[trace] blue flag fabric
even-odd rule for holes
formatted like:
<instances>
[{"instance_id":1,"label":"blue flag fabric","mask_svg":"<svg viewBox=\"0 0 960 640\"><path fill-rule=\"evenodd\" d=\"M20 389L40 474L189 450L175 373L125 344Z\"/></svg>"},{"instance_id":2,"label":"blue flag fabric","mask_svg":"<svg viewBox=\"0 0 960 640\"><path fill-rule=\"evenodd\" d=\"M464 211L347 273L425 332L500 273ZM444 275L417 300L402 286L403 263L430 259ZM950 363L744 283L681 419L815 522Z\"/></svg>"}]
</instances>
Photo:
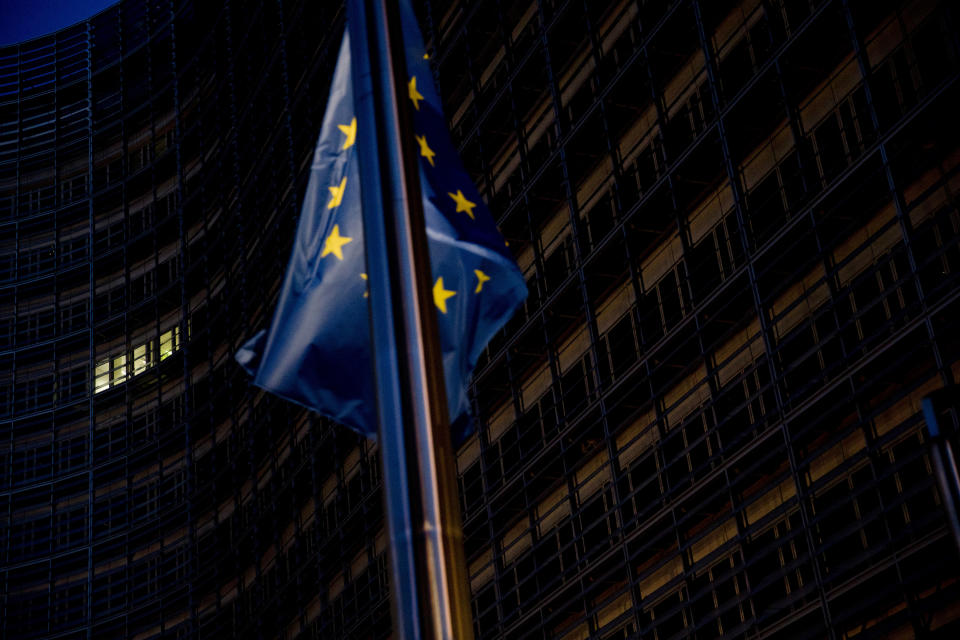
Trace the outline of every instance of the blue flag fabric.
<instances>
[{"instance_id":1,"label":"blue flag fabric","mask_svg":"<svg viewBox=\"0 0 960 640\"><path fill-rule=\"evenodd\" d=\"M363 232L356 136L363 135L364 124L355 118L350 63L349 33L344 34L288 268L270 328L255 335L235 356L260 387L315 410L369 437L376 435L377 424L363 240ZM455 443L468 433L470 409L466 391L470 373L484 347L527 296L525 282L492 218L461 163L447 131L418 26L408 2L400 2L409 80L405 92L412 108L413 126L420 162L420 174L433 281L429 284L437 311L446 387Z\"/></svg>"}]
</instances>

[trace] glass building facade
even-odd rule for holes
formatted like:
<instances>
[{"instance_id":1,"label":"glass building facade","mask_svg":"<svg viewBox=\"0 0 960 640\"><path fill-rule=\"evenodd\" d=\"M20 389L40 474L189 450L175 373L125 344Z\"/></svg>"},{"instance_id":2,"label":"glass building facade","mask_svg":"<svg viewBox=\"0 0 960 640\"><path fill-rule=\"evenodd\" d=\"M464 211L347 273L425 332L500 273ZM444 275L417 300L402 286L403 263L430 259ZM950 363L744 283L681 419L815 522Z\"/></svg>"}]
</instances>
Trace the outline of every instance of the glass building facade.
<instances>
[{"instance_id":1,"label":"glass building facade","mask_svg":"<svg viewBox=\"0 0 960 640\"><path fill-rule=\"evenodd\" d=\"M481 357L471 391L480 428L458 450L458 467L476 633L479 638L904 638L960 635L960 562L943 517L920 413L920 398L960 377L960 124L960 32L954 3L931 0L517 0L424 0L416 3L454 138L528 279L530 299ZM253 388L231 354L269 320L289 251L345 16L339 3L302 0L126 0L83 23L0 52L0 636L14 638L161 637L378 638L390 636L389 581L376 444Z\"/></svg>"}]
</instances>

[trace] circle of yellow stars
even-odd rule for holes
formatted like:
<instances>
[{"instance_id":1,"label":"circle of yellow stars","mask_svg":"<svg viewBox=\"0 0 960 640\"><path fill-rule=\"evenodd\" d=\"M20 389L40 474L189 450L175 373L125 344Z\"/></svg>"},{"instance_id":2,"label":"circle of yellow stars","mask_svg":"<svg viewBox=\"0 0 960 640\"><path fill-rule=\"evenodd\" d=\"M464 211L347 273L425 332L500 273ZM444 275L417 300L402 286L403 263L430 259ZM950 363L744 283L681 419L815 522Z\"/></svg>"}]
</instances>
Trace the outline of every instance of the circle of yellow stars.
<instances>
[{"instance_id":1,"label":"circle of yellow stars","mask_svg":"<svg viewBox=\"0 0 960 640\"><path fill-rule=\"evenodd\" d=\"M338 223L334 225L324 242L320 257L324 258L331 254L342 262L343 258L343 247L352 242L353 238L341 235ZM437 278L432 290L435 305L441 313L447 314L447 300L457 295L457 291L446 289L442 276ZM447 195L454 201L455 213L466 213L471 220L475 220L473 209L478 205L467 198L460 188L455 193L449 191ZM344 137L340 150L345 151L355 145L357 132L357 121L354 116L348 124L338 124L337 127ZM328 187L330 195L326 208L332 210L337 208L341 205L347 185L347 177L343 176L338 184ZM415 139L418 144L420 155L431 167L435 167L436 152L430 147L425 135L415 135ZM415 110L420 111L420 103L426 99L417 89L416 76L412 76L407 86L409 98ZM473 293L478 294L482 292L484 283L490 281L491 277L478 268L473 270L478 282ZM365 272L359 275L366 282L369 278ZM364 298L368 297L370 292L364 291Z\"/></svg>"}]
</instances>

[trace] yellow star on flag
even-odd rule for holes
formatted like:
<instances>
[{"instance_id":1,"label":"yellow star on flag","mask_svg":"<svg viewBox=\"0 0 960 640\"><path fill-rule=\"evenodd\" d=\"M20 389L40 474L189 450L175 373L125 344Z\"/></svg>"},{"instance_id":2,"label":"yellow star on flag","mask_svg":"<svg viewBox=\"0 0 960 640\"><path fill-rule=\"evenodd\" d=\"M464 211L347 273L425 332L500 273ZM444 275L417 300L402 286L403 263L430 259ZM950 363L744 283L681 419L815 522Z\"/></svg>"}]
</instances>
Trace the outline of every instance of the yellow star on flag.
<instances>
[{"instance_id":1,"label":"yellow star on flag","mask_svg":"<svg viewBox=\"0 0 960 640\"><path fill-rule=\"evenodd\" d=\"M338 225L334 225L332 231L325 241L324 247L320 257L322 258L332 253L340 260L343 261L342 247L352 241L352 238L340 235Z\"/></svg>"},{"instance_id":2,"label":"yellow star on flag","mask_svg":"<svg viewBox=\"0 0 960 640\"><path fill-rule=\"evenodd\" d=\"M490 276L486 275L483 271L475 268L474 272L478 279L478 283L474 293L480 293L482 289L484 283L490 280Z\"/></svg>"},{"instance_id":3,"label":"yellow star on flag","mask_svg":"<svg viewBox=\"0 0 960 640\"><path fill-rule=\"evenodd\" d=\"M416 77L412 76L410 81L408 84L408 91L409 97L413 103L416 110L419 110L419 101L423 100L424 96L417 91L416 84Z\"/></svg>"},{"instance_id":4,"label":"yellow star on flag","mask_svg":"<svg viewBox=\"0 0 960 640\"><path fill-rule=\"evenodd\" d=\"M435 152L429 147L425 136L415 136L418 143L419 143L421 156L426 157L429 162L431 166L435 166L434 161Z\"/></svg>"},{"instance_id":5,"label":"yellow star on flag","mask_svg":"<svg viewBox=\"0 0 960 640\"><path fill-rule=\"evenodd\" d=\"M365 273L361 273L360 276L364 281L368 281L368 275ZM364 299L369 297L369 291L365 290L363 295Z\"/></svg>"},{"instance_id":6,"label":"yellow star on flag","mask_svg":"<svg viewBox=\"0 0 960 640\"><path fill-rule=\"evenodd\" d=\"M444 287L442 275L437 280L433 288L433 295L435 304L440 311L445 314L447 313L446 300L457 294L455 291L447 290Z\"/></svg>"},{"instance_id":7,"label":"yellow star on flag","mask_svg":"<svg viewBox=\"0 0 960 640\"><path fill-rule=\"evenodd\" d=\"M340 205L343 197L347 180L345 175L338 186L332 186L328 187L331 194L331 197L327 205L327 209L333 209Z\"/></svg>"},{"instance_id":8,"label":"yellow star on flag","mask_svg":"<svg viewBox=\"0 0 960 640\"><path fill-rule=\"evenodd\" d=\"M352 146L355 142L357 123L355 116L351 121L349 125L337 125L339 129L346 137L340 150L345 150Z\"/></svg>"},{"instance_id":9,"label":"yellow star on flag","mask_svg":"<svg viewBox=\"0 0 960 640\"><path fill-rule=\"evenodd\" d=\"M456 212L466 212L471 219L475 219L472 209L476 206L476 204L468 200L459 188L456 194L448 192L448 194L456 203Z\"/></svg>"}]
</instances>

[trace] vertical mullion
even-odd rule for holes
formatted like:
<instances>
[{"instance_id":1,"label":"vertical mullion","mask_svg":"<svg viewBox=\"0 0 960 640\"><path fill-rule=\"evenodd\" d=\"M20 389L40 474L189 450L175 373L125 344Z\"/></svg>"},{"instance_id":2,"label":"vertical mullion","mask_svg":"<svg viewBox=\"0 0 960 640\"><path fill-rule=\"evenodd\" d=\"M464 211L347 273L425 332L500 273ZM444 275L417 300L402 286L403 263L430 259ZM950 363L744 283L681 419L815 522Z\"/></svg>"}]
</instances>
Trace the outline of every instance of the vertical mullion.
<instances>
[{"instance_id":1,"label":"vertical mullion","mask_svg":"<svg viewBox=\"0 0 960 640\"><path fill-rule=\"evenodd\" d=\"M190 378L191 350L188 332L189 314L189 293L186 288L186 251L187 229L184 218L185 198L185 185L184 162L189 160L182 157L183 143L182 113L179 93L178 72L178 62L176 51L175 9L172 2L164 2L168 8L167 15L170 21L170 58L173 98L173 120L175 136L174 156L177 185L175 190L179 248L177 254L179 266L180 317L176 326L179 327L179 345L182 361L182 383L179 391L182 410L180 417L184 443L183 505L174 506L186 510L186 529L189 548L184 551L188 565L183 571L188 577L186 588L188 613L187 624L193 634L198 632L195 596L194 592L198 562L196 558L197 540L192 496L195 488L192 432L193 410L190 396L192 389ZM152 42L148 54L149 75L148 84L152 92ZM148 25L151 15L149 4L147 10ZM181 562L180 554L175 554L175 562Z\"/></svg>"},{"instance_id":2,"label":"vertical mullion","mask_svg":"<svg viewBox=\"0 0 960 640\"><path fill-rule=\"evenodd\" d=\"M580 229L579 209L576 202L576 195L571 185L566 146L570 139L569 131L563 131L562 94L558 85L558 72L563 71L554 68L550 50L550 40L544 5L545 0L536 0L538 15L540 19L540 40L544 58L556 135L556 155L560 166L570 228L571 243L573 248L577 285L580 292L583 313L590 340L589 354L594 363L592 367L595 388L599 387L596 372L596 356L599 339L595 315L587 290L583 269L585 255L580 243L581 236ZM566 399L562 381L563 374L558 368L559 378L555 378L552 386L561 385L561 403ZM569 8L572 0L567 0L555 11L558 15ZM572 422L564 420L564 429L568 429ZM563 251L563 246L558 246L555 251ZM582 412L583 407L577 407L578 412ZM569 409L563 404L564 413ZM569 279L569 272L563 280Z\"/></svg>"},{"instance_id":3,"label":"vertical mullion","mask_svg":"<svg viewBox=\"0 0 960 640\"><path fill-rule=\"evenodd\" d=\"M88 621L93 619L92 603L94 567L93 548L90 539L93 529L95 487L94 478L94 444L96 434L95 393L96 375L95 371L96 355L96 346L94 342L94 319L95 273L94 241L95 233L94 190L94 138L93 51L93 23L88 19L85 23L86 48L87 128L87 165L88 233L90 249L87 256L88 268L88 295L90 302L87 306L86 319L88 343L88 359L87 366L90 373L87 389L87 405L88 421L86 466L87 470L87 514L85 526L88 538L86 593L88 594L86 613ZM88 640L93 640L93 630L88 626L85 634Z\"/></svg>"},{"instance_id":4,"label":"vertical mullion","mask_svg":"<svg viewBox=\"0 0 960 640\"><path fill-rule=\"evenodd\" d=\"M717 125L725 167L732 191L741 241L743 245L747 269L756 315L759 321L767 355L767 362L778 407L778 412L782 417L785 405L772 357L774 352L772 330L759 293L753 249L746 228L746 210L739 178L730 150L719 93L716 64L713 49L704 27L699 0L691 0L709 82L711 94L717 116ZM821 612L831 640L836 638L827 601L820 564L816 557L811 518L804 500L800 498L798 505L804 528L804 536L814 572ZM785 441L787 453L797 496L803 496L802 471L799 466L786 425L781 422L780 428Z\"/></svg>"}]
</instances>

